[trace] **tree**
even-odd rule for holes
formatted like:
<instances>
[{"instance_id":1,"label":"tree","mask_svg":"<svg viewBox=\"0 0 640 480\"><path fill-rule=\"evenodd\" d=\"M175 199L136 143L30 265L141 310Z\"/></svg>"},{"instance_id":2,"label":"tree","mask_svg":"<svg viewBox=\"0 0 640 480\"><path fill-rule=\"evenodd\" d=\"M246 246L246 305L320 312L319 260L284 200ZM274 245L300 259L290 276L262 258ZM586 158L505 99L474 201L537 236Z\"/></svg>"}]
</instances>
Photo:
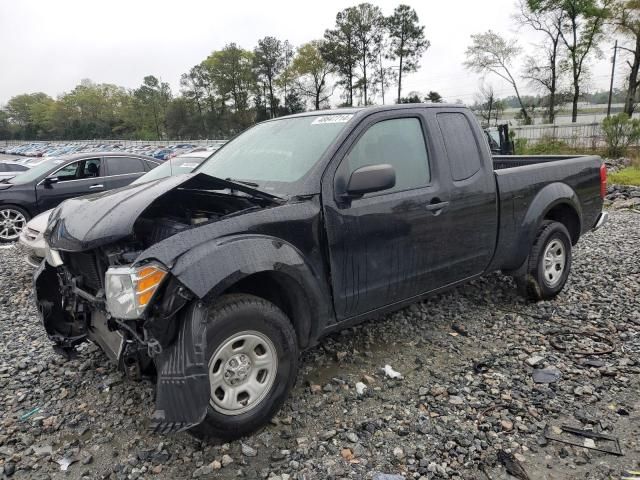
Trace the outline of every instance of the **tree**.
<instances>
[{"instance_id":1,"label":"tree","mask_svg":"<svg viewBox=\"0 0 640 480\"><path fill-rule=\"evenodd\" d=\"M494 90L492 85L481 84L480 87L479 92L476 96L475 101L475 106L474 110L479 114L483 121L483 126L490 126L492 117L494 113L495 107L497 101Z\"/></svg>"},{"instance_id":2,"label":"tree","mask_svg":"<svg viewBox=\"0 0 640 480\"><path fill-rule=\"evenodd\" d=\"M573 93L572 102L572 122L577 122L578 104L581 86L586 68L586 61L588 57L596 49L603 35L604 24L610 13L609 8L613 0L527 0L529 9L536 13L562 15L564 18L560 32L560 36L567 52L566 56L570 66Z\"/></svg>"},{"instance_id":3,"label":"tree","mask_svg":"<svg viewBox=\"0 0 640 480\"><path fill-rule=\"evenodd\" d=\"M35 138L46 137L46 115L54 102L52 98L41 92L30 94L23 94L12 97L8 102L5 109L9 119L12 123L17 124L20 130L22 138Z\"/></svg>"},{"instance_id":4,"label":"tree","mask_svg":"<svg viewBox=\"0 0 640 480\"><path fill-rule=\"evenodd\" d=\"M225 128L225 132L233 134L246 128L253 122L253 115L249 108L250 94L258 89L256 77L253 68L253 53L239 47L234 43L226 45L221 51L215 51L203 62L203 66L206 70L217 93L220 104L220 116L226 116L226 102L231 102L230 108L233 114L229 119L229 123Z\"/></svg>"},{"instance_id":5,"label":"tree","mask_svg":"<svg viewBox=\"0 0 640 480\"><path fill-rule=\"evenodd\" d=\"M421 103L422 101L419 92L413 91L412 91L405 97L401 97L399 102L400 104L417 103Z\"/></svg>"},{"instance_id":6,"label":"tree","mask_svg":"<svg viewBox=\"0 0 640 480\"><path fill-rule=\"evenodd\" d=\"M564 70L560 64L561 35L565 14L562 10L541 11L532 9L530 0L519 0L519 14L515 17L519 23L543 34L545 41L538 49L543 52L541 56L528 56L525 62L524 76L534 88L541 89L549 95L547 119L550 123L554 123L556 110L556 100L559 80Z\"/></svg>"},{"instance_id":7,"label":"tree","mask_svg":"<svg viewBox=\"0 0 640 480\"><path fill-rule=\"evenodd\" d=\"M258 41L258 45L254 50L254 66L256 70L257 77L267 86L269 93L269 98L270 116L274 118L277 114L277 100L274 94L274 85L276 77L281 73L284 67L284 54L282 42L274 37L268 36Z\"/></svg>"},{"instance_id":8,"label":"tree","mask_svg":"<svg viewBox=\"0 0 640 480\"><path fill-rule=\"evenodd\" d=\"M427 101L433 103L443 103L443 99L441 95L437 92L433 91L430 91L425 99L425 101Z\"/></svg>"},{"instance_id":9,"label":"tree","mask_svg":"<svg viewBox=\"0 0 640 480\"><path fill-rule=\"evenodd\" d=\"M355 27L354 12L354 8L348 8L336 14L336 24L334 29L326 29L324 36L324 41L321 46L321 53L324 59L333 66L340 79L337 83L345 89L346 97L346 105L353 106L354 85L356 76L357 52L356 38L354 33Z\"/></svg>"},{"instance_id":10,"label":"tree","mask_svg":"<svg viewBox=\"0 0 640 480\"><path fill-rule=\"evenodd\" d=\"M327 101L332 94L334 90L329 91L329 87L327 83L328 77L334 70L334 66L329 63L321 54L322 44L322 40L314 40L300 47L292 63L292 75L296 80L296 88L302 95L308 98L312 101L315 110L319 110L322 104Z\"/></svg>"},{"instance_id":11,"label":"tree","mask_svg":"<svg viewBox=\"0 0 640 480\"><path fill-rule=\"evenodd\" d=\"M151 127L155 133L156 139L162 139L166 128L166 113L169 102L171 99L171 92L169 84L160 80L152 75L144 77L142 85L138 88L134 90L133 95L136 106L136 109L139 113L139 120L142 124L144 128Z\"/></svg>"},{"instance_id":12,"label":"tree","mask_svg":"<svg viewBox=\"0 0 640 480\"><path fill-rule=\"evenodd\" d=\"M520 106L522 115L526 124L531 124L531 119L523 102L518 89L517 83L511 72L512 64L521 51L515 40L509 41L490 30L484 33L471 35L472 41L472 45L467 48L466 55L465 67L471 70L484 75L492 73L506 81L513 87Z\"/></svg>"},{"instance_id":13,"label":"tree","mask_svg":"<svg viewBox=\"0 0 640 480\"><path fill-rule=\"evenodd\" d=\"M284 107L284 114L293 113L289 107L290 93L291 95L290 87L292 80L289 76L288 73L295 54L295 49L288 40L285 40L282 45L282 51L283 65L282 72L277 80L277 84L283 89Z\"/></svg>"},{"instance_id":14,"label":"tree","mask_svg":"<svg viewBox=\"0 0 640 480\"><path fill-rule=\"evenodd\" d=\"M632 61L627 63L630 69L627 80L627 90L624 103L624 111L628 116L632 115L635 109L637 101L637 91L640 84L639 74L640 72L640 0L618 0L613 7L613 23L617 30L627 37L632 43L631 48L624 46L618 47L632 55Z\"/></svg>"},{"instance_id":15,"label":"tree","mask_svg":"<svg viewBox=\"0 0 640 480\"><path fill-rule=\"evenodd\" d=\"M370 88L372 69L375 71L375 65L378 60L378 50L380 46L380 38L384 35L385 21L380 8L369 3L362 3L352 8L353 12L352 18L354 29L355 42L358 62L361 72L360 84L363 93L364 105L369 105L368 89ZM367 76L367 70L368 66L370 77Z\"/></svg>"},{"instance_id":16,"label":"tree","mask_svg":"<svg viewBox=\"0 0 640 480\"><path fill-rule=\"evenodd\" d=\"M419 26L419 19L416 11L407 5L401 4L395 9L393 14L386 21L391 42L390 58L399 60L398 75L398 102L400 103L402 84L402 77L403 73L409 73L417 71L419 67L419 61L422 55L429 47L431 43L424 37L424 26Z\"/></svg>"}]
</instances>

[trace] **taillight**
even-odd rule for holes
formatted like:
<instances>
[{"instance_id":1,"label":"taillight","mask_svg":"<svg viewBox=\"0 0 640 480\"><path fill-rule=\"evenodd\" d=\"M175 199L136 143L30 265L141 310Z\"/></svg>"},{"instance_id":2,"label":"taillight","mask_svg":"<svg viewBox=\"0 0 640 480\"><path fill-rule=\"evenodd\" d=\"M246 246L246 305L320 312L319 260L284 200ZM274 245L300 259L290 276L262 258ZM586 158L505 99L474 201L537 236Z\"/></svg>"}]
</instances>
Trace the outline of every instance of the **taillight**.
<instances>
[{"instance_id":1,"label":"taillight","mask_svg":"<svg viewBox=\"0 0 640 480\"><path fill-rule=\"evenodd\" d=\"M607 191L607 174L606 165L603 163L600 168L600 195L602 199L604 199L606 195Z\"/></svg>"}]
</instances>

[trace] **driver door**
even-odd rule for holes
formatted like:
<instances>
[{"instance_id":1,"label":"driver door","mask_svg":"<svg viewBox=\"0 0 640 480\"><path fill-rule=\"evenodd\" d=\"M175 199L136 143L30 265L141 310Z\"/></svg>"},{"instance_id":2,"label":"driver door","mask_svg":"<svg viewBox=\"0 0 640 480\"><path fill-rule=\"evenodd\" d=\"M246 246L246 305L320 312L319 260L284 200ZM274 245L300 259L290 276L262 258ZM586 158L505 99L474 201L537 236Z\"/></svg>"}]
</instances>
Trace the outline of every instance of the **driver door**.
<instances>
[{"instance_id":1,"label":"driver door","mask_svg":"<svg viewBox=\"0 0 640 480\"><path fill-rule=\"evenodd\" d=\"M104 190L104 184L102 177L102 158L90 158L70 163L51 174L37 185L36 190L39 211L44 211L55 207L68 198L72 198Z\"/></svg>"}]
</instances>

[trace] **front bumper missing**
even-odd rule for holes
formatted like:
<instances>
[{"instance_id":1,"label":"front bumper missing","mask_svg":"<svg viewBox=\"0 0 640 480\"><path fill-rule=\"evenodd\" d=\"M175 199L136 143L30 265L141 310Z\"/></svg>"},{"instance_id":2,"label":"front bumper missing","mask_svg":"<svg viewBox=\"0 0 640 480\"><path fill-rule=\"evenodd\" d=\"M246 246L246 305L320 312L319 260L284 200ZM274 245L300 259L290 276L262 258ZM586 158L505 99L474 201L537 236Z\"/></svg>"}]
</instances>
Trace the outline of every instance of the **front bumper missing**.
<instances>
[{"instance_id":1,"label":"front bumper missing","mask_svg":"<svg viewBox=\"0 0 640 480\"><path fill-rule=\"evenodd\" d=\"M207 309L202 305L194 302L172 321L180 322L177 335L171 343L153 358L157 372L157 385L156 404L149 428L158 433L167 433L183 431L198 425L205 418L210 397L206 355ZM60 347L71 348L89 339L98 345L121 369L125 369L128 345L131 341L126 333L110 328L106 314L96 309L81 315L72 315L64 308L60 282L56 269L47 262L42 262L34 274L34 289L39 313L48 337ZM72 292L78 297L93 305L99 300L76 287Z\"/></svg>"}]
</instances>

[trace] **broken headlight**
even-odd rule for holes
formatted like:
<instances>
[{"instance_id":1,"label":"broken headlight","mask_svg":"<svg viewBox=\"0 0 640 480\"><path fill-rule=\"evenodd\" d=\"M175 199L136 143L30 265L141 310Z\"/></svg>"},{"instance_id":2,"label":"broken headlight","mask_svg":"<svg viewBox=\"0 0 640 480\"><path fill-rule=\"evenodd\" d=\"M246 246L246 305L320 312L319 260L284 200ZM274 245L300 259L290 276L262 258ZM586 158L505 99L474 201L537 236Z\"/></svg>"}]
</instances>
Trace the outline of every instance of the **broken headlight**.
<instances>
[{"instance_id":1,"label":"broken headlight","mask_svg":"<svg viewBox=\"0 0 640 480\"><path fill-rule=\"evenodd\" d=\"M108 269L105 276L105 286L106 306L107 310L113 317L123 319L135 319L141 317L167 273L163 267L157 264L149 264L139 267L113 267Z\"/></svg>"}]
</instances>

